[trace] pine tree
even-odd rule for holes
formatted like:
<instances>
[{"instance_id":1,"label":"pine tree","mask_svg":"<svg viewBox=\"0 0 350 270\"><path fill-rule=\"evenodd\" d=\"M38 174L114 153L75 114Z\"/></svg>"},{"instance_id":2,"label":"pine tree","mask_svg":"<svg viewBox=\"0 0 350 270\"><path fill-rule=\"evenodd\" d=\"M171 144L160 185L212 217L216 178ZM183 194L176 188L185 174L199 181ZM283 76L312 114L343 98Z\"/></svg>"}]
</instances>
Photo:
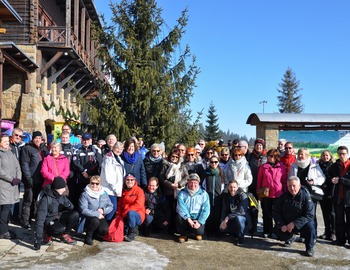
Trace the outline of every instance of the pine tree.
<instances>
[{"instance_id":1,"label":"pine tree","mask_svg":"<svg viewBox=\"0 0 350 270\"><path fill-rule=\"evenodd\" d=\"M219 125L217 124L218 120L218 116L216 114L216 110L214 104L211 102L208 110L207 119L206 121L208 125L206 125L206 139L207 141L211 141L219 139L220 130L219 129Z\"/></svg>"},{"instance_id":2,"label":"pine tree","mask_svg":"<svg viewBox=\"0 0 350 270\"><path fill-rule=\"evenodd\" d=\"M292 70L292 69L288 67L285 73L281 83L278 85L282 88L281 89L277 89L280 94L277 98L278 98L279 103L278 104L280 113L299 113L303 112L303 106L301 102L301 94L298 93L303 89L298 87L300 82L296 79L295 73Z\"/></svg>"},{"instance_id":3,"label":"pine tree","mask_svg":"<svg viewBox=\"0 0 350 270\"><path fill-rule=\"evenodd\" d=\"M188 115L188 108L199 69L195 63L195 58L190 52L189 45L181 51L180 42L188 21L187 9L184 10L173 29L169 30L161 15L162 11L154 0L123 0L118 4L110 4L113 16L109 26L102 16L103 29L96 29L96 35L99 43L108 48L108 54L106 50L100 50L99 54L105 61L105 68L112 72L112 76L118 86L118 91L115 91L114 96L120 106L120 110L125 117L126 124L130 127L132 133L142 133L148 142L164 140L169 144L182 137L184 128L190 126ZM109 53L113 55L109 59Z\"/></svg>"}]
</instances>

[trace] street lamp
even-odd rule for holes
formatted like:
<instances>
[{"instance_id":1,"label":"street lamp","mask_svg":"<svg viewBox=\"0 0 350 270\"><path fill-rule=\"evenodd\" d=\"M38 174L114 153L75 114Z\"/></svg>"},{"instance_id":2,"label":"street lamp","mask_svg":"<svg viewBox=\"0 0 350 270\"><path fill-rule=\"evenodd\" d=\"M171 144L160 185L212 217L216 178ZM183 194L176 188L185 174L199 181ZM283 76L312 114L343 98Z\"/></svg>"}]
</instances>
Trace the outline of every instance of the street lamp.
<instances>
[{"instance_id":1,"label":"street lamp","mask_svg":"<svg viewBox=\"0 0 350 270\"><path fill-rule=\"evenodd\" d=\"M264 100L260 102L259 103L259 104L263 104L263 114L264 112L264 107L265 103L266 103L268 102Z\"/></svg>"}]
</instances>

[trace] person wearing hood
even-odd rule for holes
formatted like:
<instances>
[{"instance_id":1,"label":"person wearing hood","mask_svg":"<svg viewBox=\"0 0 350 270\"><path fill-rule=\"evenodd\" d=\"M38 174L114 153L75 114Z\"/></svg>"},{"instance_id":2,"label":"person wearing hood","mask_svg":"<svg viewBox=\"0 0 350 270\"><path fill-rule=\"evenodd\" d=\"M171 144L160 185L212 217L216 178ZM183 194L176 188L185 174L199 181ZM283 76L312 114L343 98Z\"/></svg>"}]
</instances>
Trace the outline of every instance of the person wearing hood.
<instances>
[{"instance_id":1,"label":"person wearing hood","mask_svg":"<svg viewBox=\"0 0 350 270\"><path fill-rule=\"evenodd\" d=\"M85 244L89 245L93 245L93 235L95 234L98 239L101 239L107 232L108 234L109 225L106 219L106 215L108 215L113 209L113 205L108 195L105 191L101 184L101 178L96 175L90 178L90 184L85 187L84 191L81 195L79 201L79 205L83 220L85 226L84 227L86 234L85 240Z\"/></svg>"},{"instance_id":2,"label":"person wearing hood","mask_svg":"<svg viewBox=\"0 0 350 270\"><path fill-rule=\"evenodd\" d=\"M253 177L248 163L245 157L244 153L241 148L234 148L232 154L233 161L227 169L225 175L224 175L227 182L232 181L230 180L235 180L238 182L240 189L241 187L244 192L247 192L249 186L252 182Z\"/></svg>"},{"instance_id":3,"label":"person wearing hood","mask_svg":"<svg viewBox=\"0 0 350 270\"><path fill-rule=\"evenodd\" d=\"M248 210L249 200L246 194L239 186L237 180L231 180L228 184L228 193L224 194L222 206L220 230L225 233L229 233L233 234L234 239L234 243L238 245L242 245L244 240L244 233L246 221L246 215L248 214Z\"/></svg>"},{"instance_id":4,"label":"person wearing hood","mask_svg":"<svg viewBox=\"0 0 350 270\"><path fill-rule=\"evenodd\" d=\"M147 187L147 183L146 172L142 157L139 151L138 150L138 146L133 138L129 138L124 144L124 150L121 156L124 162L125 169L127 174L132 173L130 174L134 174L138 184L141 188Z\"/></svg>"},{"instance_id":5,"label":"person wearing hood","mask_svg":"<svg viewBox=\"0 0 350 270\"><path fill-rule=\"evenodd\" d=\"M183 243L187 241L189 235L194 235L195 239L199 241L202 240L202 236L204 233L206 220L208 219L210 212L210 203L208 193L200 187L200 178L197 173L193 173L188 176L187 180L187 184L185 188L181 190L178 196L176 211L177 212L176 219L176 223L180 236L177 240L179 243Z\"/></svg>"},{"instance_id":6,"label":"person wearing hood","mask_svg":"<svg viewBox=\"0 0 350 270\"><path fill-rule=\"evenodd\" d=\"M79 217L79 213L73 210L74 207L70 200L63 194L66 189L66 183L64 179L60 177L55 177L52 184L45 186L41 193L42 195L38 202L36 220L36 236L34 244L34 250L40 250L42 243L50 245L52 241L53 237L58 237L63 242L72 245L77 244L76 240L72 239L70 235L72 229L77 225ZM42 238L44 233L44 239Z\"/></svg>"},{"instance_id":7,"label":"person wearing hood","mask_svg":"<svg viewBox=\"0 0 350 270\"><path fill-rule=\"evenodd\" d=\"M296 162L292 164L287 177L296 176L300 179L301 185L305 187L311 194L312 185L321 186L325 181L325 176L322 170L319 165L311 159L309 150L306 148L300 148L297 153L297 158ZM315 213L314 214L315 233L317 233L317 224L316 213L317 201L313 199Z\"/></svg>"},{"instance_id":8,"label":"person wearing hood","mask_svg":"<svg viewBox=\"0 0 350 270\"><path fill-rule=\"evenodd\" d=\"M262 211L263 215L263 232L265 238L272 237L273 228L273 224L272 209L275 202L277 198L287 191L287 173L284 165L280 163L280 153L278 149L270 149L267 153L268 162L260 166L257 179L257 190L264 188L269 190L268 195L260 198Z\"/></svg>"},{"instance_id":9,"label":"person wearing hood","mask_svg":"<svg viewBox=\"0 0 350 270\"><path fill-rule=\"evenodd\" d=\"M13 204L19 202L19 191L18 186L21 182L22 175L19 163L15 155L11 152L9 142L9 135L1 135L0 138L0 239L11 239L12 237L8 229L8 222L9 214Z\"/></svg>"},{"instance_id":10,"label":"person wearing hood","mask_svg":"<svg viewBox=\"0 0 350 270\"><path fill-rule=\"evenodd\" d=\"M264 139L259 138L255 140L254 147L253 151L250 153L247 159L248 162L252 173L253 179L252 183L251 184L248 188L249 193L250 191L258 200L257 192L256 194L257 186L257 181L258 173L260 166L266 163L267 161L266 153L267 153L266 149L264 149L265 143Z\"/></svg>"},{"instance_id":11,"label":"person wearing hood","mask_svg":"<svg viewBox=\"0 0 350 270\"><path fill-rule=\"evenodd\" d=\"M133 241L138 234L139 233L138 228L145 220L145 195L143 190L139 187L136 179L134 175L129 173L125 178L125 184L123 190L122 197L118 200L118 204L117 211L116 215L122 217L124 221L124 241L129 242Z\"/></svg>"}]
</instances>

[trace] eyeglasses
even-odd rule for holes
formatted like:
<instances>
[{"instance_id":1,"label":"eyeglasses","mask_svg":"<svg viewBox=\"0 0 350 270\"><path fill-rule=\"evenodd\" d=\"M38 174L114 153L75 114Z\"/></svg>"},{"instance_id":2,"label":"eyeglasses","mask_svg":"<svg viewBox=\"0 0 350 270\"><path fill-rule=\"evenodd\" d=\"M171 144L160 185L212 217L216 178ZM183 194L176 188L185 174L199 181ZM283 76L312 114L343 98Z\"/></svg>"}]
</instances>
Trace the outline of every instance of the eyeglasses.
<instances>
[{"instance_id":1,"label":"eyeglasses","mask_svg":"<svg viewBox=\"0 0 350 270\"><path fill-rule=\"evenodd\" d=\"M292 149L292 147L285 147L285 149Z\"/></svg>"},{"instance_id":2,"label":"eyeglasses","mask_svg":"<svg viewBox=\"0 0 350 270\"><path fill-rule=\"evenodd\" d=\"M171 158L177 158L178 160L179 156L172 155Z\"/></svg>"},{"instance_id":3,"label":"eyeglasses","mask_svg":"<svg viewBox=\"0 0 350 270\"><path fill-rule=\"evenodd\" d=\"M194 156L194 154L187 154L187 156Z\"/></svg>"},{"instance_id":4,"label":"eyeglasses","mask_svg":"<svg viewBox=\"0 0 350 270\"><path fill-rule=\"evenodd\" d=\"M347 155L349 153L343 152L339 153L337 154L339 155Z\"/></svg>"},{"instance_id":5,"label":"eyeglasses","mask_svg":"<svg viewBox=\"0 0 350 270\"><path fill-rule=\"evenodd\" d=\"M236 154L233 156L239 157L243 155L240 154Z\"/></svg>"},{"instance_id":6,"label":"eyeglasses","mask_svg":"<svg viewBox=\"0 0 350 270\"><path fill-rule=\"evenodd\" d=\"M160 150L152 150L152 152L160 152Z\"/></svg>"},{"instance_id":7,"label":"eyeglasses","mask_svg":"<svg viewBox=\"0 0 350 270\"><path fill-rule=\"evenodd\" d=\"M206 152L206 154L210 154L213 155L213 152Z\"/></svg>"},{"instance_id":8,"label":"eyeglasses","mask_svg":"<svg viewBox=\"0 0 350 270\"><path fill-rule=\"evenodd\" d=\"M126 181L135 181L135 179L131 178L127 178Z\"/></svg>"},{"instance_id":9,"label":"eyeglasses","mask_svg":"<svg viewBox=\"0 0 350 270\"><path fill-rule=\"evenodd\" d=\"M18 137L22 137L22 135L20 134L14 134L14 136Z\"/></svg>"},{"instance_id":10,"label":"eyeglasses","mask_svg":"<svg viewBox=\"0 0 350 270\"><path fill-rule=\"evenodd\" d=\"M216 164L220 162L217 161L210 161L210 164Z\"/></svg>"},{"instance_id":11,"label":"eyeglasses","mask_svg":"<svg viewBox=\"0 0 350 270\"><path fill-rule=\"evenodd\" d=\"M100 183L96 182L91 182L90 185L100 185Z\"/></svg>"}]
</instances>

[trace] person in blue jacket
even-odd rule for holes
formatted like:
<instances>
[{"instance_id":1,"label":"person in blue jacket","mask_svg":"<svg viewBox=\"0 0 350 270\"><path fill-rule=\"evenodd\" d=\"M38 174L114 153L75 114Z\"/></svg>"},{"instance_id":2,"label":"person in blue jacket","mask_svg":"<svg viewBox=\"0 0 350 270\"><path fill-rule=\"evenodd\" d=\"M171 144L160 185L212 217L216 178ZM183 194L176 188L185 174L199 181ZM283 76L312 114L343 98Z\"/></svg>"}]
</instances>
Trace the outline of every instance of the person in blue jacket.
<instances>
[{"instance_id":1,"label":"person in blue jacket","mask_svg":"<svg viewBox=\"0 0 350 270\"><path fill-rule=\"evenodd\" d=\"M195 173L191 173L188 178L186 187L178 194L177 206L176 211L177 213L176 218L176 222L177 228L181 236L177 239L179 243L183 243L187 241L189 235L194 235L196 240L200 241L204 233L205 227L205 223L210 213L210 204L209 197L206 191L200 187L200 177Z\"/></svg>"}]
</instances>

